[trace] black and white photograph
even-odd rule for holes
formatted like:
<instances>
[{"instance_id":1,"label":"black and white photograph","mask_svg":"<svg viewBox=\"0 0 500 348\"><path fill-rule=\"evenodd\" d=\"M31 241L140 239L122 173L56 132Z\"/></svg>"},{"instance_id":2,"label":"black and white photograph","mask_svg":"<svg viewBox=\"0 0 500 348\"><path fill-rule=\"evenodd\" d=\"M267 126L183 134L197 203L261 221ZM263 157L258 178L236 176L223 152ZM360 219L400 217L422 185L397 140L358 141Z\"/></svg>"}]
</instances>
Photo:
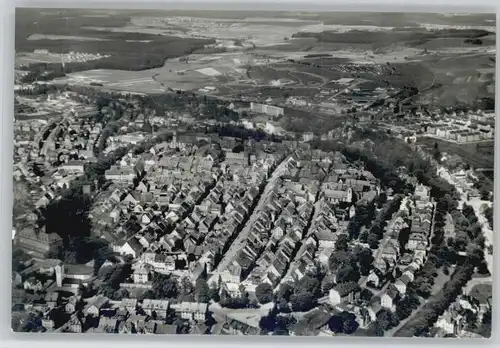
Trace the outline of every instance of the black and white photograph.
<instances>
[{"instance_id":1,"label":"black and white photograph","mask_svg":"<svg viewBox=\"0 0 500 348\"><path fill-rule=\"evenodd\" d=\"M371 337L490 338L492 330L493 220L495 110L496 20L495 13L293 12L284 4L281 10L253 10L16 8L15 26L13 165L11 323L12 332L37 333Z\"/></svg>"}]
</instances>

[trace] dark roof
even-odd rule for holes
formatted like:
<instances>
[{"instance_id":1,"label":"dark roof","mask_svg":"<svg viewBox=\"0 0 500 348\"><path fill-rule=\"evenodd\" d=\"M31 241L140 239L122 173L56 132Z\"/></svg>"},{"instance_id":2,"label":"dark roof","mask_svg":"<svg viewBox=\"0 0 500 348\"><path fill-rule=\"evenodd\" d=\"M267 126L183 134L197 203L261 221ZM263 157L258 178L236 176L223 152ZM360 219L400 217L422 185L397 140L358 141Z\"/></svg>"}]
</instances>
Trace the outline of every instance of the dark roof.
<instances>
[{"instance_id":1,"label":"dark roof","mask_svg":"<svg viewBox=\"0 0 500 348\"><path fill-rule=\"evenodd\" d=\"M143 248L143 247L140 243L138 239L134 237L131 237L127 242L130 246L136 253L141 251Z\"/></svg>"},{"instance_id":2,"label":"dark roof","mask_svg":"<svg viewBox=\"0 0 500 348\"><path fill-rule=\"evenodd\" d=\"M79 275L83 274L87 275L89 274L93 274L94 270L93 267L82 264L78 264L74 265L70 264L68 264L64 266L65 271L64 269L65 274L74 275Z\"/></svg>"},{"instance_id":3,"label":"dark roof","mask_svg":"<svg viewBox=\"0 0 500 348\"><path fill-rule=\"evenodd\" d=\"M304 319L294 324L291 331L294 331L296 335L307 335L311 334L316 330L320 328L326 324L333 314L326 311L318 309L311 312L305 315Z\"/></svg>"},{"instance_id":4,"label":"dark roof","mask_svg":"<svg viewBox=\"0 0 500 348\"><path fill-rule=\"evenodd\" d=\"M399 292L396 287L392 284L387 288L386 293L391 299L395 299L399 294Z\"/></svg>"},{"instance_id":5,"label":"dark roof","mask_svg":"<svg viewBox=\"0 0 500 348\"><path fill-rule=\"evenodd\" d=\"M406 275L402 275L398 280L402 282L402 283L406 285L410 283L411 281L411 279Z\"/></svg>"}]
</instances>

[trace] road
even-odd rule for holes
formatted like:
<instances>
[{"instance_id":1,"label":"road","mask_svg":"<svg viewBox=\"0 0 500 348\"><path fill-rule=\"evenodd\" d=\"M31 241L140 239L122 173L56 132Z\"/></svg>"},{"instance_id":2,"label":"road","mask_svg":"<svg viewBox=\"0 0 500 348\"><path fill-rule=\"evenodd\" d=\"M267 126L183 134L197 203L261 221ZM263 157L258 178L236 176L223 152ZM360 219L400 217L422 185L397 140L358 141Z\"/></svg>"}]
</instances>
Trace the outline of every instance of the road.
<instances>
[{"instance_id":1,"label":"road","mask_svg":"<svg viewBox=\"0 0 500 348\"><path fill-rule=\"evenodd\" d=\"M375 260L379 259L386 246L392 239L391 234L396 218L399 216L402 209L406 204L408 198L405 196L402 201L398 212L394 213L387 225L386 225L383 239L380 241L379 246L376 251L373 255L374 259ZM367 282L368 277L361 277L358 283L361 287L365 287ZM380 290L377 295L381 293ZM381 289L385 291L385 288Z\"/></svg>"},{"instance_id":2,"label":"road","mask_svg":"<svg viewBox=\"0 0 500 348\"><path fill-rule=\"evenodd\" d=\"M493 255L490 255L488 251L488 247L493 244L493 232L489 225L489 223L484 215L481 210L483 205L491 206L492 203L489 201L483 201L479 199L475 198L471 199L467 199L467 195L458 187L456 187L457 191L461 194L461 199L459 203L459 207L462 207L464 203L470 206L474 209L475 214L478 219L478 222L481 226L483 234L485 238L485 242L484 255L488 270L490 274L493 274ZM449 182L452 184L454 182Z\"/></svg>"},{"instance_id":3,"label":"road","mask_svg":"<svg viewBox=\"0 0 500 348\"><path fill-rule=\"evenodd\" d=\"M377 260L380 256L384 250L384 249L390 240L392 240L391 234L395 221L398 216L400 216L401 212L406 205L407 203L408 198L406 196L402 199L401 204L399 210L393 215L391 219L388 223L385 229L386 231L383 239L379 245L379 247L376 252L373 259Z\"/></svg>"},{"instance_id":4,"label":"road","mask_svg":"<svg viewBox=\"0 0 500 348\"><path fill-rule=\"evenodd\" d=\"M488 251L488 246L493 245L493 232L487 220L482 211L482 206L484 205L491 206L493 202L481 200L477 198L468 199L467 194L451 180L449 180L447 176L442 177L455 187L461 198L459 202L460 209L464 203L471 206L474 210L476 216L480 225L481 225L483 234L485 238L485 242L484 255L488 270L493 275L493 255L490 255Z\"/></svg>"},{"instance_id":5,"label":"road","mask_svg":"<svg viewBox=\"0 0 500 348\"><path fill-rule=\"evenodd\" d=\"M300 260L303 252L306 248L306 244L302 244L300 248L297 252L294 258L291 262L285 275L274 289L275 293L279 289L282 284L286 282L286 279L288 279L296 269L300 263ZM312 215L309 221L311 222L308 229L303 231L303 237L301 241L302 242L304 241L314 223L313 221L317 218L318 215L321 211L321 201L317 199L314 203L314 210Z\"/></svg>"},{"instance_id":6,"label":"road","mask_svg":"<svg viewBox=\"0 0 500 348\"><path fill-rule=\"evenodd\" d=\"M493 255L489 255L488 248L491 244L493 247L493 232L485 216L481 210L481 206L485 205L491 206L491 202L487 201L483 201L478 199L472 199L470 200L465 200L465 204L466 203L474 208L474 211L480 225L481 225L483 234L485 238L485 244L484 255L487 265L489 273L493 275ZM462 201L467 198L465 195L462 195Z\"/></svg>"},{"instance_id":7,"label":"road","mask_svg":"<svg viewBox=\"0 0 500 348\"><path fill-rule=\"evenodd\" d=\"M271 191L275 188L279 178L285 173L288 167L288 162L291 156L288 156L279 164L270 177L258 202L252 214L244 227L232 244L213 273L208 282L209 284L217 281L221 272L226 269L237 253L240 250L244 247L246 239L251 230L253 225L257 220L259 216L259 212L264 210L267 203L267 200Z\"/></svg>"},{"instance_id":8,"label":"road","mask_svg":"<svg viewBox=\"0 0 500 348\"><path fill-rule=\"evenodd\" d=\"M461 200L458 205L461 206L465 203L473 207L479 222L482 226L482 229L486 240L484 254L490 274L493 274L493 256L488 254L487 247L493 243L493 233L489 225L487 220L481 211L481 206L484 204L491 205L491 202L477 199L468 200L466 194L459 187L455 187L461 196ZM428 301L421 301L420 305L408 318L404 320L396 327L386 332L386 336L392 337L412 318L419 312ZM467 294L476 284L492 283L492 276L483 278L474 278L470 280L464 288ZM433 296L439 291L439 287L435 287L437 288L432 292L431 296ZM453 186L454 182L449 181Z\"/></svg>"}]
</instances>

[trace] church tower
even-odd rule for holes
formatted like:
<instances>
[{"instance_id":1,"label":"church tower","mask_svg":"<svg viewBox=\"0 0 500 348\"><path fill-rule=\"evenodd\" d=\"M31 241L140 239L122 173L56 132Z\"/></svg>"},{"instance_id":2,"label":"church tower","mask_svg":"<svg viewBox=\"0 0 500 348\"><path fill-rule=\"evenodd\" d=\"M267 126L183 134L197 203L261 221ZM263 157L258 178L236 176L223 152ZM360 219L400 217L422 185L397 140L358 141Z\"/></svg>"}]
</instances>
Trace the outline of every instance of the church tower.
<instances>
[{"instance_id":1,"label":"church tower","mask_svg":"<svg viewBox=\"0 0 500 348\"><path fill-rule=\"evenodd\" d=\"M62 263L56 266L55 265L56 283L57 287L62 287L62 282L64 278L64 263L63 265Z\"/></svg>"}]
</instances>

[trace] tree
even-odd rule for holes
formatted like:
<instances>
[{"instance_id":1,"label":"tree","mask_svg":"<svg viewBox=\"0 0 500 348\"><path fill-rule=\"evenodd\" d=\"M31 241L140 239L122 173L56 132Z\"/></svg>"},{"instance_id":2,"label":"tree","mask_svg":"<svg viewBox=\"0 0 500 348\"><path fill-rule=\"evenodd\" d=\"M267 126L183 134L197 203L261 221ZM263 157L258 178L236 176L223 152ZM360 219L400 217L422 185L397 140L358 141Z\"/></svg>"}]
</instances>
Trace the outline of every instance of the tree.
<instances>
[{"instance_id":1,"label":"tree","mask_svg":"<svg viewBox=\"0 0 500 348\"><path fill-rule=\"evenodd\" d=\"M219 302L220 300L220 290L219 286L212 284L209 288L209 298L213 300L215 302Z\"/></svg>"},{"instance_id":2,"label":"tree","mask_svg":"<svg viewBox=\"0 0 500 348\"><path fill-rule=\"evenodd\" d=\"M356 321L356 316L353 314L345 311L332 316L329 320L328 325L330 330L335 333L341 333L350 334L354 332L360 326Z\"/></svg>"},{"instance_id":3,"label":"tree","mask_svg":"<svg viewBox=\"0 0 500 348\"><path fill-rule=\"evenodd\" d=\"M433 155L433 157L436 161L440 162L442 155L441 157L441 153L439 149L439 146L437 142L435 142L432 155Z\"/></svg>"},{"instance_id":4,"label":"tree","mask_svg":"<svg viewBox=\"0 0 500 348\"><path fill-rule=\"evenodd\" d=\"M255 294L258 300L261 304L265 304L270 302L273 301L273 288L268 283L264 282L262 283L261 283L256 287Z\"/></svg>"},{"instance_id":5,"label":"tree","mask_svg":"<svg viewBox=\"0 0 500 348\"><path fill-rule=\"evenodd\" d=\"M490 228L493 228L493 208L491 207L489 207L485 209L483 215L484 213L484 215L488 221Z\"/></svg>"},{"instance_id":6,"label":"tree","mask_svg":"<svg viewBox=\"0 0 500 348\"><path fill-rule=\"evenodd\" d=\"M338 251L347 251L348 247L349 237L347 234L340 234L335 244L335 249Z\"/></svg>"},{"instance_id":7,"label":"tree","mask_svg":"<svg viewBox=\"0 0 500 348\"><path fill-rule=\"evenodd\" d=\"M196 282L195 289L196 299L198 302L207 303L210 301L211 296L210 289L208 285L206 280L202 278L198 278Z\"/></svg>"},{"instance_id":8,"label":"tree","mask_svg":"<svg viewBox=\"0 0 500 348\"><path fill-rule=\"evenodd\" d=\"M267 333L272 332L276 329L277 322L276 321L276 317L274 316L269 315L267 316L263 316L260 321L259 324L260 329Z\"/></svg>"},{"instance_id":9,"label":"tree","mask_svg":"<svg viewBox=\"0 0 500 348\"><path fill-rule=\"evenodd\" d=\"M350 334L356 331L359 326L359 325L355 319L355 317L348 320L345 320L343 326L343 332L346 334Z\"/></svg>"},{"instance_id":10,"label":"tree","mask_svg":"<svg viewBox=\"0 0 500 348\"><path fill-rule=\"evenodd\" d=\"M387 194L385 192L381 192L376 198L375 202L378 208L380 208L386 204L387 200Z\"/></svg>"},{"instance_id":11,"label":"tree","mask_svg":"<svg viewBox=\"0 0 500 348\"><path fill-rule=\"evenodd\" d=\"M398 318L390 311L385 309L383 309L378 313L377 314L377 321L380 326L384 331L396 326L400 323L399 322Z\"/></svg>"},{"instance_id":12,"label":"tree","mask_svg":"<svg viewBox=\"0 0 500 348\"><path fill-rule=\"evenodd\" d=\"M297 283L295 289L294 293L309 293L315 297L319 294L320 290L320 286L321 284L319 280L308 275L307 275L302 278L298 284Z\"/></svg>"},{"instance_id":13,"label":"tree","mask_svg":"<svg viewBox=\"0 0 500 348\"><path fill-rule=\"evenodd\" d=\"M232 152L235 153L239 153L243 151L244 151L244 145L241 143L237 144L233 149Z\"/></svg>"},{"instance_id":14,"label":"tree","mask_svg":"<svg viewBox=\"0 0 500 348\"><path fill-rule=\"evenodd\" d=\"M290 298L290 299L292 306L293 311L307 311L313 308L314 308L315 304L316 303L315 298L312 293L294 293Z\"/></svg>"},{"instance_id":15,"label":"tree","mask_svg":"<svg viewBox=\"0 0 500 348\"><path fill-rule=\"evenodd\" d=\"M185 295L191 294L195 289L189 277L185 276L186 277L181 278L181 285L182 293Z\"/></svg>"},{"instance_id":16,"label":"tree","mask_svg":"<svg viewBox=\"0 0 500 348\"><path fill-rule=\"evenodd\" d=\"M370 233L367 238L367 242L369 245L371 249L377 249L379 246L379 236L375 235L377 234Z\"/></svg>"},{"instance_id":17,"label":"tree","mask_svg":"<svg viewBox=\"0 0 500 348\"><path fill-rule=\"evenodd\" d=\"M356 264L352 265L346 265L341 267L337 273L337 283L356 282L358 281L360 277L360 273L358 268Z\"/></svg>"},{"instance_id":18,"label":"tree","mask_svg":"<svg viewBox=\"0 0 500 348\"><path fill-rule=\"evenodd\" d=\"M293 288L290 284L286 283L282 283L284 284L281 284L278 290L276 295L277 299L282 299L287 302L290 301L290 298L293 293Z\"/></svg>"},{"instance_id":19,"label":"tree","mask_svg":"<svg viewBox=\"0 0 500 348\"><path fill-rule=\"evenodd\" d=\"M473 207L464 203L462 207L462 214L469 220L471 220L472 217L475 217L475 212Z\"/></svg>"},{"instance_id":20,"label":"tree","mask_svg":"<svg viewBox=\"0 0 500 348\"><path fill-rule=\"evenodd\" d=\"M347 263L349 263L350 259L350 254L346 251L335 251L330 255L329 262L330 269L337 269L338 267Z\"/></svg>"},{"instance_id":21,"label":"tree","mask_svg":"<svg viewBox=\"0 0 500 348\"><path fill-rule=\"evenodd\" d=\"M363 248L358 254L357 256L359 265L360 273L365 276L368 275L370 270L371 270L374 259L373 254L371 249L367 248Z\"/></svg>"},{"instance_id":22,"label":"tree","mask_svg":"<svg viewBox=\"0 0 500 348\"><path fill-rule=\"evenodd\" d=\"M160 274L157 274L153 281L152 290L157 298L176 298L179 294L179 290L177 281L173 277Z\"/></svg>"},{"instance_id":23,"label":"tree","mask_svg":"<svg viewBox=\"0 0 500 348\"><path fill-rule=\"evenodd\" d=\"M338 315L334 315L329 319L328 324L328 326L331 331L338 334L339 333L343 332L344 326L344 321L342 317Z\"/></svg>"}]
</instances>

